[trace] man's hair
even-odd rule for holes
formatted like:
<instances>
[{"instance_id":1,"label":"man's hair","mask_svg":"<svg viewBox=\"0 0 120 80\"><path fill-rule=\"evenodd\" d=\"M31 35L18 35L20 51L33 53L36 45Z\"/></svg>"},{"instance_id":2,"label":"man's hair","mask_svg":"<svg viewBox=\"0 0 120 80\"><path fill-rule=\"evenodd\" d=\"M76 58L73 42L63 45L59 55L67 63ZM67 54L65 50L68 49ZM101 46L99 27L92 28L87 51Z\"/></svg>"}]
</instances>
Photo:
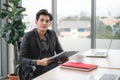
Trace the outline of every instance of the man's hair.
<instances>
[{"instance_id":1,"label":"man's hair","mask_svg":"<svg viewBox=\"0 0 120 80\"><path fill-rule=\"evenodd\" d=\"M38 20L41 14L42 15L48 15L50 17L50 21L52 21L52 19L53 19L51 14L45 9L43 9L39 10L36 14L36 20Z\"/></svg>"}]
</instances>

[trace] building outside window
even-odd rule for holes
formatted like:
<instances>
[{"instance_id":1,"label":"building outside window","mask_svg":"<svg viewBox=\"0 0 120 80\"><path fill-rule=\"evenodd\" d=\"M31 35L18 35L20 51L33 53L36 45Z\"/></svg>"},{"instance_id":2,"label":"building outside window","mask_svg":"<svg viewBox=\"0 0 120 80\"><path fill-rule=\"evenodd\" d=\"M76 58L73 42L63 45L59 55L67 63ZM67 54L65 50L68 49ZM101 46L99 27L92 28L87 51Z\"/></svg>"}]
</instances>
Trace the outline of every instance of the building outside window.
<instances>
[{"instance_id":1,"label":"building outside window","mask_svg":"<svg viewBox=\"0 0 120 80\"><path fill-rule=\"evenodd\" d=\"M65 32L61 30L65 28L70 28L71 30L71 32L69 33L71 36L68 36L71 38L75 36L72 36L72 35L76 35L76 38L83 38L83 34L85 39L86 38L89 36L90 36L90 23L91 19L90 21L91 17L91 1L89 0L83 0L85 1L81 0L57 0L57 14L58 24L57 28L59 31L59 36L64 37L68 37L66 34L62 34L62 35L60 34ZM81 28L85 30L81 32L79 30ZM84 35L84 33L89 33L86 35Z\"/></svg>"},{"instance_id":2,"label":"building outside window","mask_svg":"<svg viewBox=\"0 0 120 80\"><path fill-rule=\"evenodd\" d=\"M89 49L90 49L91 39L91 30L90 32L91 28L90 24L91 22L91 0L57 0L57 26L58 24L57 29L59 33L58 34L58 35L61 41L64 46L62 47L66 50L77 50L81 51L81 52L86 50ZM66 28L68 28L72 31L68 32L64 31L65 30L62 30ZM79 30L82 29L82 31ZM70 45L65 45L68 44ZM69 44L70 43L72 44Z\"/></svg>"}]
</instances>

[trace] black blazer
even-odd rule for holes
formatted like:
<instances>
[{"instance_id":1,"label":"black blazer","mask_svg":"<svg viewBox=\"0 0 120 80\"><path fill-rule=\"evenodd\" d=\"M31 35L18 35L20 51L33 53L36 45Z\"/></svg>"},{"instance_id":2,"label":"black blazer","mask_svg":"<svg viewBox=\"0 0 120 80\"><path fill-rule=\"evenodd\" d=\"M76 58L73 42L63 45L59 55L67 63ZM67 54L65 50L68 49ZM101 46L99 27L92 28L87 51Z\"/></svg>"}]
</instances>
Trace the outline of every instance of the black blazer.
<instances>
[{"instance_id":1,"label":"black blazer","mask_svg":"<svg viewBox=\"0 0 120 80\"><path fill-rule=\"evenodd\" d=\"M18 59L19 64L23 65L27 65L31 64L35 65L36 64L31 63L37 59L40 59L41 53L42 55L41 50L41 44L39 38L40 37L36 34L37 28L36 28L32 30L31 31L26 33L24 36L22 41L20 45L20 51ZM46 35L48 36L46 36L48 41L50 56L49 57L54 55L56 52L58 54L59 53L63 51L63 50L54 31L52 30L47 30Z\"/></svg>"}]
</instances>

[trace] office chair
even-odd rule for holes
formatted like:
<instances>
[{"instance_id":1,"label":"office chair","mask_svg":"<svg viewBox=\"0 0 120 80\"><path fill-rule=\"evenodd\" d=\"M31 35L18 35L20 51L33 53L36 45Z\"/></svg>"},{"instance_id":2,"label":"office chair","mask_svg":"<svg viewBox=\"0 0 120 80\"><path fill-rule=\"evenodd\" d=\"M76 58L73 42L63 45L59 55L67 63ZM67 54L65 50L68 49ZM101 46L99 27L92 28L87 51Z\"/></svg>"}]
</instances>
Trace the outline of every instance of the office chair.
<instances>
[{"instance_id":1,"label":"office chair","mask_svg":"<svg viewBox=\"0 0 120 80\"><path fill-rule=\"evenodd\" d=\"M17 73L17 74L19 78L19 80L32 80L33 78L33 73L36 69L36 67L32 65L22 65L18 64L16 65ZM21 42L16 43L18 44L18 53L19 55L20 45Z\"/></svg>"},{"instance_id":2,"label":"office chair","mask_svg":"<svg viewBox=\"0 0 120 80\"><path fill-rule=\"evenodd\" d=\"M17 67L17 72L19 79L20 80L32 80L33 78L33 73L36 69L36 67L32 65L23 65L25 66L21 65L18 64L16 67Z\"/></svg>"}]
</instances>

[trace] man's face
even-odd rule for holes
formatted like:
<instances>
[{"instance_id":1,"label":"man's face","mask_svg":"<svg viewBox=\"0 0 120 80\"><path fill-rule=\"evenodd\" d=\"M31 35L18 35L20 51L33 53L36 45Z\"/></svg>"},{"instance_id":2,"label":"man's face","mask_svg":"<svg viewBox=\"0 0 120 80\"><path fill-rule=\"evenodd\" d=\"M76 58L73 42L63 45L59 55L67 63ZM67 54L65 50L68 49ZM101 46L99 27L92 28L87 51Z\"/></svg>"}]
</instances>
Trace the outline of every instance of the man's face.
<instances>
[{"instance_id":1,"label":"man's face","mask_svg":"<svg viewBox=\"0 0 120 80\"><path fill-rule=\"evenodd\" d=\"M35 22L37 26L40 31L46 31L51 24L50 17L47 15L40 15L38 20L35 21Z\"/></svg>"}]
</instances>

